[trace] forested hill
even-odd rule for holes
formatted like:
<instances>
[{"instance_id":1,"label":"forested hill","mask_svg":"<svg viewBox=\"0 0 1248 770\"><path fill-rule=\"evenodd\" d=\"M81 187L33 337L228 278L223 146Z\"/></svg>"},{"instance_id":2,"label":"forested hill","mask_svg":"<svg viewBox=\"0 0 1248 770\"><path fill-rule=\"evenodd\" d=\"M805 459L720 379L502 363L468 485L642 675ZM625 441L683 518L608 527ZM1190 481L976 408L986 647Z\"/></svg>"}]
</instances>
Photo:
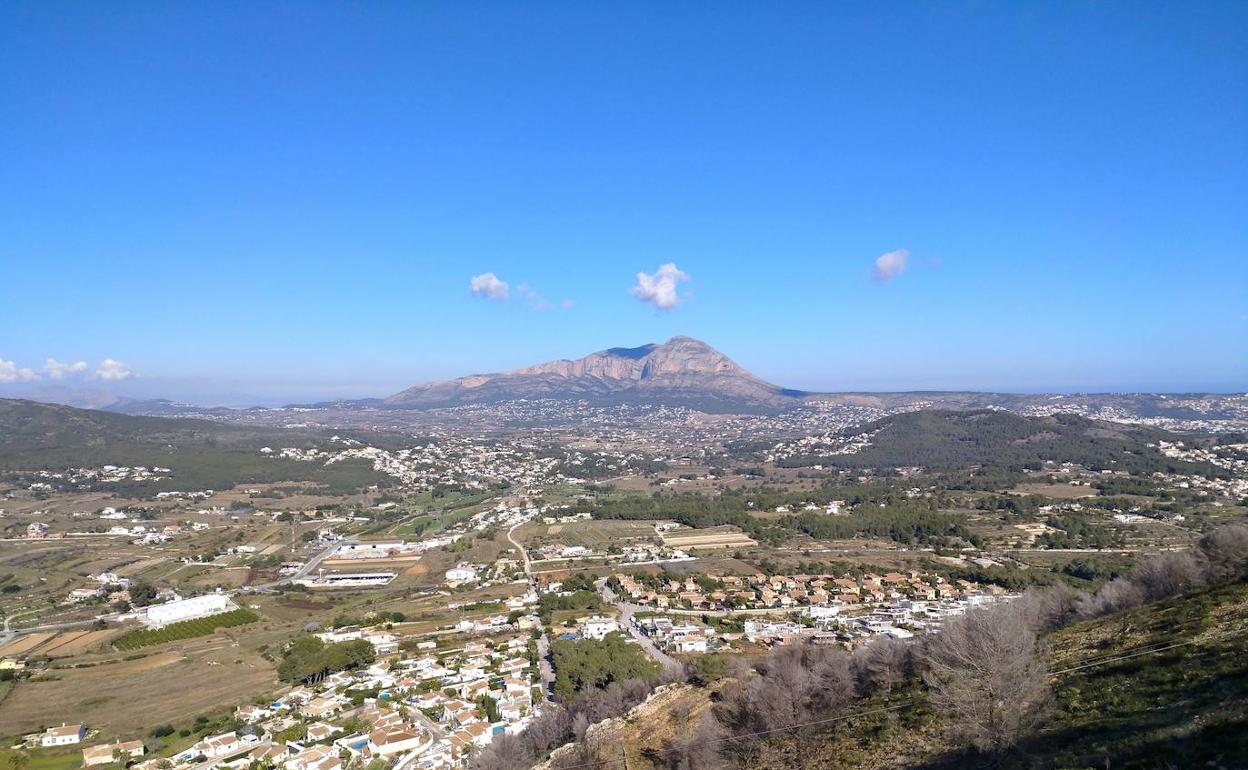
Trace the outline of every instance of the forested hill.
<instances>
[{"instance_id":1,"label":"forested hill","mask_svg":"<svg viewBox=\"0 0 1248 770\"><path fill-rule=\"evenodd\" d=\"M796 457L782 464L797 466L817 463L850 468L919 467L938 470L950 470L976 466L1040 469L1046 462L1071 462L1094 469L1126 470L1136 472L1170 471L1188 473L1213 473L1218 469L1166 458L1155 446L1159 440L1193 442L1191 437L1181 437L1159 429L1095 421L1075 415L1062 414L1043 417L1026 417L1000 410L951 411L947 410L924 410L893 415L848 431L872 433L869 446L854 454Z\"/></svg>"},{"instance_id":2,"label":"forested hill","mask_svg":"<svg viewBox=\"0 0 1248 770\"><path fill-rule=\"evenodd\" d=\"M244 428L202 420L176 419L134 416L17 399L0 399L0 449L6 454L23 451L143 444L237 443L273 433L273 431Z\"/></svg>"},{"instance_id":3,"label":"forested hill","mask_svg":"<svg viewBox=\"0 0 1248 770\"><path fill-rule=\"evenodd\" d=\"M325 439L314 434L270 428L231 425L202 420L133 416L22 400L0 399L0 475L105 465L171 468L172 474L155 481L126 482L104 485L111 491L143 496L170 490L227 489L237 484L288 481L310 481L339 492L351 492L372 485L386 485L390 480L362 459L327 466L262 455L257 451L262 445L312 447Z\"/></svg>"}]
</instances>

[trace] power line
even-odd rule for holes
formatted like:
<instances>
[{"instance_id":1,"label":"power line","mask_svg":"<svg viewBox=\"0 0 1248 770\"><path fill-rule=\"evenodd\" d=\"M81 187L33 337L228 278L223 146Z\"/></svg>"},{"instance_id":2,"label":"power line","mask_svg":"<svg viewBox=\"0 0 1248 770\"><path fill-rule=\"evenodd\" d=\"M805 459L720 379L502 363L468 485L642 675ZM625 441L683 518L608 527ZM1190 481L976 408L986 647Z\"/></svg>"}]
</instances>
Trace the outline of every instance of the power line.
<instances>
[{"instance_id":1,"label":"power line","mask_svg":"<svg viewBox=\"0 0 1248 770\"><path fill-rule=\"evenodd\" d=\"M1154 649L1149 649L1116 656L1106 659L1086 663L1052 672L1054 676L1142 656L1228 637L1241 635L1247 633L1248 631L1228 631L1221 634L1192 639L1186 641L1168 644Z\"/></svg>"}]
</instances>

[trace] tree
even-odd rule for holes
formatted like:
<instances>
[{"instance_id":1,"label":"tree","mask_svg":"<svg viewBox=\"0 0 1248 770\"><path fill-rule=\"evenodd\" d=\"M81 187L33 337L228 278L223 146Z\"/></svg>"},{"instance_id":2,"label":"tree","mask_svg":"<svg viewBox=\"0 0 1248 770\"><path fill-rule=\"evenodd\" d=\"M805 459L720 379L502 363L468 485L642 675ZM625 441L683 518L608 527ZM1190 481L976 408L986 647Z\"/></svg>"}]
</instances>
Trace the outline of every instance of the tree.
<instances>
[{"instance_id":1,"label":"tree","mask_svg":"<svg viewBox=\"0 0 1248 770\"><path fill-rule=\"evenodd\" d=\"M945 625L939 634L928 639L924 653L925 675L933 704L947 719L953 731L981 752L998 753L1006 751L1039 724L1050 697L1047 667L1037 650L1035 622L1021 603L1012 603L988 609L976 609Z\"/></svg>"},{"instance_id":2,"label":"tree","mask_svg":"<svg viewBox=\"0 0 1248 770\"><path fill-rule=\"evenodd\" d=\"M148 606L154 601L157 595L157 589L151 584L146 581L140 580L135 580L129 587L128 591L130 598L130 603L134 606L139 607Z\"/></svg>"},{"instance_id":3,"label":"tree","mask_svg":"<svg viewBox=\"0 0 1248 770\"><path fill-rule=\"evenodd\" d=\"M684 729L677 731L677 735L665 743L661 753L665 768L672 770L714 770L725 765L724 757L720 755L720 748L723 741L723 729L710 711L704 711L697 720L692 730Z\"/></svg>"},{"instance_id":4,"label":"tree","mask_svg":"<svg viewBox=\"0 0 1248 770\"><path fill-rule=\"evenodd\" d=\"M1157 555L1138 565L1132 574L1132 581L1142 589L1149 601L1159 600L1202 588L1205 584L1204 569L1196 557L1189 553L1170 552Z\"/></svg>"},{"instance_id":5,"label":"tree","mask_svg":"<svg viewBox=\"0 0 1248 770\"><path fill-rule=\"evenodd\" d=\"M1248 527L1239 523L1221 527L1204 536L1198 543L1198 549L1207 566L1206 567L1210 580L1216 581L1236 579L1248 575Z\"/></svg>"},{"instance_id":6,"label":"tree","mask_svg":"<svg viewBox=\"0 0 1248 770\"><path fill-rule=\"evenodd\" d=\"M882 692L886 695L890 694L893 687L905 680L912 670L911 655L911 646L904 641L885 637L871 640L868 644L861 645L854 650L853 661L860 689L865 692L877 690Z\"/></svg>"}]
</instances>

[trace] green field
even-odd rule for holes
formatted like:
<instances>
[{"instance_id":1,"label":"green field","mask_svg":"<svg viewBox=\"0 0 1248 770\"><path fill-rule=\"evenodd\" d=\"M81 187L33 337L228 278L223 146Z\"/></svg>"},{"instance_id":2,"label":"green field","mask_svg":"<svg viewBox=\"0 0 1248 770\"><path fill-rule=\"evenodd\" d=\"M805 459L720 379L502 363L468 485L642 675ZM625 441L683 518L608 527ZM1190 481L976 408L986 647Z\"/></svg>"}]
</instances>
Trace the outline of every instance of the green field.
<instances>
[{"instance_id":1,"label":"green field","mask_svg":"<svg viewBox=\"0 0 1248 770\"><path fill-rule=\"evenodd\" d=\"M212 634L216 629L240 626L259 620L259 616L250 610L239 609L213 616L169 624L163 628L134 630L118 638L113 644L116 649L123 651L135 650L147 646Z\"/></svg>"},{"instance_id":2,"label":"green field","mask_svg":"<svg viewBox=\"0 0 1248 770\"><path fill-rule=\"evenodd\" d=\"M12 762L12 758L15 754L24 753L29 759L22 767L26 770L76 770L82 766L82 753L78 750L67 751L63 749L36 749L29 751L21 752L6 748L0 750L0 766L7 769L15 766Z\"/></svg>"}]
</instances>

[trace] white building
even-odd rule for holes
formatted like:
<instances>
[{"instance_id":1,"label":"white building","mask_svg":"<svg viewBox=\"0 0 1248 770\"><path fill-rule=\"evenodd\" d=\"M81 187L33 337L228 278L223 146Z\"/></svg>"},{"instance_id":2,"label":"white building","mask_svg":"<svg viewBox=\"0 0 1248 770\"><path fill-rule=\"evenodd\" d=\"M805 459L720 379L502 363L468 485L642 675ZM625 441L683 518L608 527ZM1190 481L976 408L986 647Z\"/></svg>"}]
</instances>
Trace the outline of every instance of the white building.
<instances>
[{"instance_id":1,"label":"white building","mask_svg":"<svg viewBox=\"0 0 1248 770\"><path fill-rule=\"evenodd\" d=\"M238 608L225 594L208 594L200 596L173 601L147 607L145 622L149 627L158 628L176 622L219 614Z\"/></svg>"},{"instance_id":2,"label":"white building","mask_svg":"<svg viewBox=\"0 0 1248 770\"><path fill-rule=\"evenodd\" d=\"M446 582L469 582L477 579L477 571L473 566L466 564L460 564L445 573Z\"/></svg>"},{"instance_id":3,"label":"white building","mask_svg":"<svg viewBox=\"0 0 1248 770\"><path fill-rule=\"evenodd\" d=\"M606 635L619 630L619 626L614 619L600 616L595 616L587 619L581 627L581 633L586 639L602 640Z\"/></svg>"},{"instance_id":4,"label":"white building","mask_svg":"<svg viewBox=\"0 0 1248 770\"><path fill-rule=\"evenodd\" d=\"M49 728L43 733L40 740L41 746L46 747L64 746L80 743L86 734L86 727L82 724L75 724Z\"/></svg>"}]
</instances>

